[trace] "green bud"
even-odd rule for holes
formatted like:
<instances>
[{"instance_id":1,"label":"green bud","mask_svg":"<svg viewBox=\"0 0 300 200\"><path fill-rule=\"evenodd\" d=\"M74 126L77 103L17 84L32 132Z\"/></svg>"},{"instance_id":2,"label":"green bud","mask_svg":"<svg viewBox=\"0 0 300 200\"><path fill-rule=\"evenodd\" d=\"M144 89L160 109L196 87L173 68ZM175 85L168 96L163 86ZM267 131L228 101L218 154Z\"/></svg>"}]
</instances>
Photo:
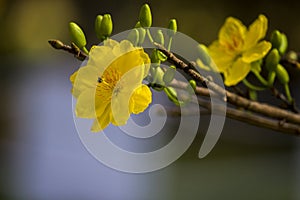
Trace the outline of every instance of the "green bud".
<instances>
[{"instance_id":1,"label":"green bud","mask_svg":"<svg viewBox=\"0 0 300 200\"><path fill-rule=\"evenodd\" d=\"M276 69L276 73L277 77L281 83L282 84L284 85L288 83L289 81L289 75L286 69L280 64L278 64Z\"/></svg>"},{"instance_id":2,"label":"green bud","mask_svg":"<svg viewBox=\"0 0 300 200\"><path fill-rule=\"evenodd\" d=\"M174 103L177 105L180 105L180 102L178 101L177 94L176 90L172 87L166 87L165 86L164 91L169 99Z\"/></svg>"},{"instance_id":3,"label":"green bud","mask_svg":"<svg viewBox=\"0 0 300 200\"><path fill-rule=\"evenodd\" d=\"M164 75L164 71L160 68L162 67L157 67L156 70L155 74L155 78L153 79L155 79L155 83L159 84L164 85L163 77Z\"/></svg>"},{"instance_id":4,"label":"green bud","mask_svg":"<svg viewBox=\"0 0 300 200\"><path fill-rule=\"evenodd\" d=\"M204 65L209 66L211 62L211 59L209 55L207 47L203 44L199 44L197 47L198 51L198 54L200 59Z\"/></svg>"},{"instance_id":5,"label":"green bud","mask_svg":"<svg viewBox=\"0 0 300 200\"><path fill-rule=\"evenodd\" d=\"M158 50L156 50L156 53L159 60L163 62L167 60L167 56L162 52Z\"/></svg>"},{"instance_id":6,"label":"green bud","mask_svg":"<svg viewBox=\"0 0 300 200\"><path fill-rule=\"evenodd\" d=\"M278 48L280 54L283 55L286 51L288 46L288 42L287 37L284 33L281 33L282 40L281 41L281 45L279 46L279 50Z\"/></svg>"},{"instance_id":7,"label":"green bud","mask_svg":"<svg viewBox=\"0 0 300 200\"><path fill-rule=\"evenodd\" d=\"M165 72L163 78L163 80L166 85L170 83L172 83L170 82L174 79L176 72L176 67L172 65L172 66L169 67Z\"/></svg>"},{"instance_id":8,"label":"green bud","mask_svg":"<svg viewBox=\"0 0 300 200\"><path fill-rule=\"evenodd\" d=\"M164 45L164 36L162 30L158 30L154 39L155 41L156 42L162 45Z\"/></svg>"},{"instance_id":9,"label":"green bud","mask_svg":"<svg viewBox=\"0 0 300 200\"><path fill-rule=\"evenodd\" d=\"M191 81L190 79L188 86L187 84L186 89L190 95L194 94L195 89L196 91L196 85L197 87L196 82L196 81L192 79Z\"/></svg>"},{"instance_id":10,"label":"green bud","mask_svg":"<svg viewBox=\"0 0 300 200\"><path fill-rule=\"evenodd\" d=\"M177 23L176 19L171 19L169 22L168 26L168 30L167 33L169 37L172 37L176 34L177 30Z\"/></svg>"},{"instance_id":11,"label":"green bud","mask_svg":"<svg viewBox=\"0 0 300 200\"><path fill-rule=\"evenodd\" d=\"M280 56L278 51L275 47L274 49L272 49L266 57L265 64L266 67L268 71L275 71L280 60Z\"/></svg>"},{"instance_id":12,"label":"green bud","mask_svg":"<svg viewBox=\"0 0 300 200\"><path fill-rule=\"evenodd\" d=\"M195 79L194 81L193 79L189 81L190 86L194 89L192 90L196 90L197 85Z\"/></svg>"},{"instance_id":13,"label":"green bud","mask_svg":"<svg viewBox=\"0 0 300 200\"><path fill-rule=\"evenodd\" d=\"M76 23L72 22L70 22L69 25L69 30L72 41L81 49L85 47L86 43L86 39L84 34L82 30Z\"/></svg>"},{"instance_id":14,"label":"green bud","mask_svg":"<svg viewBox=\"0 0 300 200\"><path fill-rule=\"evenodd\" d=\"M139 31L135 28L136 29L132 29L128 35L127 39L135 46L138 44L139 40Z\"/></svg>"},{"instance_id":15,"label":"green bud","mask_svg":"<svg viewBox=\"0 0 300 200\"><path fill-rule=\"evenodd\" d=\"M152 23L152 17L151 10L148 4L145 4L141 7L139 15L139 20L142 27L147 28L151 27Z\"/></svg>"},{"instance_id":16,"label":"green bud","mask_svg":"<svg viewBox=\"0 0 300 200\"><path fill-rule=\"evenodd\" d=\"M113 28L113 24L112 19L110 14L104 14L100 27L99 31L102 36L102 39L105 39L111 35Z\"/></svg>"},{"instance_id":17,"label":"green bud","mask_svg":"<svg viewBox=\"0 0 300 200\"><path fill-rule=\"evenodd\" d=\"M150 56L151 62L152 63L160 63L160 59L158 57L157 52L158 50L157 49L153 49L153 50Z\"/></svg>"},{"instance_id":18,"label":"green bud","mask_svg":"<svg viewBox=\"0 0 300 200\"><path fill-rule=\"evenodd\" d=\"M272 43L272 47L275 48L279 49L280 46L282 41L282 35L278 30L274 30L271 34L270 41Z\"/></svg>"},{"instance_id":19,"label":"green bud","mask_svg":"<svg viewBox=\"0 0 300 200\"><path fill-rule=\"evenodd\" d=\"M139 34L139 42L138 42L140 45L144 43L145 38L146 34L146 30L143 28L138 28Z\"/></svg>"},{"instance_id":20,"label":"green bud","mask_svg":"<svg viewBox=\"0 0 300 200\"><path fill-rule=\"evenodd\" d=\"M249 98L252 100L256 101L257 99L257 92L255 90L251 90L250 88L248 95L249 93Z\"/></svg>"},{"instance_id":21,"label":"green bud","mask_svg":"<svg viewBox=\"0 0 300 200\"><path fill-rule=\"evenodd\" d=\"M140 21L138 21L135 26L135 28L142 28L141 23L140 25Z\"/></svg>"},{"instance_id":22,"label":"green bud","mask_svg":"<svg viewBox=\"0 0 300 200\"><path fill-rule=\"evenodd\" d=\"M100 30L101 25L103 18L103 16L102 15L98 15L96 18L95 23L95 32L98 39L102 40L103 35L102 34Z\"/></svg>"}]
</instances>

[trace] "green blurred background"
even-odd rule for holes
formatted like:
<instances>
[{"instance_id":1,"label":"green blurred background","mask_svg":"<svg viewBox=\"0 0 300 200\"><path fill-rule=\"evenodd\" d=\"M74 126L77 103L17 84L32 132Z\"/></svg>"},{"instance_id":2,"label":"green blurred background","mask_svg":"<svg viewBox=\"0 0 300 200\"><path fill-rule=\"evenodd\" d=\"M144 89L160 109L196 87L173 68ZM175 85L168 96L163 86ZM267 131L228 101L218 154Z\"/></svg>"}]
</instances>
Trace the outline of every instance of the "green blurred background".
<instances>
[{"instance_id":1,"label":"green blurred background","mask_svg":"<svg viewBox=\"0 0 300 200\"><path fill-rule=\"evenodd\" d=\"M0 128L0 199L44 199L73 199L136 200L153 199L275 199L295 200L300 199L300 139L227 119L222 136L213 150L205 159L198 159L197 154L206 130L201 127L195 142L180 159L168 167L152 173L138 175L121 173L106 167L92 157L85 149L80 141L73 123L69 76L81 63L66 53L53 50L46 41L53 38L69 43L68 30L68 22L74 21L81 25L87 34L88 46L98 42L93 32L94 20L97 14L111 13L114 21L114 34L134 27L140 7L146 1L56 0L0 0L0 55L1 59L0 76L1 101ZM227 16L235 16L248 25L262 12L269 18L269 32L275 28L286 33L290 42L289 49L300 50L300 32L299 13L300 1L270 1L206 0L162 1L147 1L152 9L154 26L166 26L170 18L177 18L179 30L201 43L208 44L217 38L217 32ZM289 69L292 77L291 88L296 99L300 99L298 88L300 71Z\"/></svg>"}]
</instances>

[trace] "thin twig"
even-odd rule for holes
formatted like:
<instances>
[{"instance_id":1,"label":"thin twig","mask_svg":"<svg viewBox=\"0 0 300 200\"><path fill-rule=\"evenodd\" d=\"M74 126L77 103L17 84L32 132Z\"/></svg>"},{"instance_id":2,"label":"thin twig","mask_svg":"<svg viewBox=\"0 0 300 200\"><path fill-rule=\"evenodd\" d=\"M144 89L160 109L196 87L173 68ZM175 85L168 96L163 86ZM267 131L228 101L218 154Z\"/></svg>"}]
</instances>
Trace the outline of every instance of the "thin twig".
<instances>
[{"instance_id":1,"label":"thin twig","mask_svg":"<svg viewBox=\"0 0 300 200\"><path fill-rule=\"evenodd\" d=\"M79 49L73 42L71 45L72 46L67 45L62 42L58 40L49 40L48 42L53 48L66 51L72 54L79 60L83 61L87 56L87 54L86 54Z\"/></svg>"}]
</instances>

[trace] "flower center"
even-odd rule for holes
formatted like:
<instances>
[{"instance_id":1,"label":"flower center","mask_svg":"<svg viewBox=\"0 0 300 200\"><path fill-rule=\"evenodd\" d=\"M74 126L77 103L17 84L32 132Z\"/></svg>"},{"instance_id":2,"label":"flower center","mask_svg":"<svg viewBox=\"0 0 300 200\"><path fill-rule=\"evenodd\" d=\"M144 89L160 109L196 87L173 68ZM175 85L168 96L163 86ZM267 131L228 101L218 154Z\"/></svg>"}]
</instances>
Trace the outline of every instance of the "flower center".
<instances>
[{"instance_id":1,"label":"flower center","mask_svg":"<svg viewBox=\"0 0 300 200\"><path fill-rule=\"evenodd\" d=\"M116 84L120 81L121 77L121 73L117 70L113 68L114 69L110 69L108 68L103 74L101 77L98 77L97 84L96 94L98 97L107 99L107 98L111 99L112 95L118 95L122 88L122 84Z\"/></svg>"}]
</instances>

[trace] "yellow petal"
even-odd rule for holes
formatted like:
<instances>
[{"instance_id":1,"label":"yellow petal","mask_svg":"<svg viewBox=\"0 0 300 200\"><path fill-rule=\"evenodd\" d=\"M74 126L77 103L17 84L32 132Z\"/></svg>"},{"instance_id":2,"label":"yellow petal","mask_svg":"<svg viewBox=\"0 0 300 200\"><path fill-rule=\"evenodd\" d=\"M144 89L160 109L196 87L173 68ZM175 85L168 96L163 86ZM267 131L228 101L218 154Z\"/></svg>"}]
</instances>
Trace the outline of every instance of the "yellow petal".
<instances>
[{"instance_id":1,"label":"yellow petal","mask_svg":"<svg viewBox=\"0 0 300 200\"><path fill-rule=\"evenodd\" d=\"M243 53L242 58L243 58L243 62L250 63L254 61L258 60L262 58L268 53L272 46L270 42L264 41L262 41L260 42L251 48L247 50L247 51Z\"/></svg>"},{"instance_id":2,"label":"yellow petal","mask_svg":"<svg viewBox=\"0 0 300 200\"><path fill-rule=\"evenodd\" d=\"M87 90L86 90L80 94L76 103L76 106L75 113L77 117L86 118L94 118L96 117L95 106L95 94L93 89L89 89Z\"/></svg>"},{"instance_id":3,"label":"yellow petal","mask_svg":"<svg viewBox=\"0 0 300 200\"><path fill-rule=\"evenodd\" d=\"M135 89L130 99L130 113L138 114L139 113L143 112L149 105L152 101L152 95L150 90L148 86L144 85L141 85L141 86Z\"/></svg>"},{"instance_id":4,"label":"yellow petal","mask_svg":"<svg viewBox=\"0 0 300 200\"><path fill-rule=\"evenodd\" d=\"M214 41L208 48L209 54L220 72L225 72L230 65L232 64L236 55L234 54L229 54L225 52L224 51L224 47L220 45L218 41Z\"/></svg>"},{"instance_id":5,"label":"yellow petal","mask_svg":"<svg viewBox=\"0 0 300 200\"><path fill-rule=\"evenodd\" d=\"M238 58L236 62L234 62L232 66L228 68L226 72L224 73L225 79L224 84L227 86L232 86L237 84L247 76L250 71L251 67L251 64L243 62L242 58Z\"/></svg>"},{"instance_id":6,"label":"yellow petal","mask_svg":"<svg viewBox=\"0 0 300 200\"><path fill-rule=\"evenodd\" d=\"M219 43L227 48L227 51L239 51L243 48L245 35L246 33L247 28L243 25L241 21L237 19L232 17L228 17L225 22L225 23L221 28L219 34Z\"/></svg>"},{"instance_id":7,"label":"yellow petal","mask_svg":"<svg viewBox=\"0 0 300 200\"><path fill-rule=\"evenodd\" d=\"M144 60L144 58L140 56L143 50L141 49L136 49L136 50L126 53L116 59L110 66L121 72L121 75L126 74L126 73L134 68L139 67L141 71L136 71L139 77L144 78L145 72L149 67L144 65L145 62L150 62L150 58L149 60Z\"/></svg>"},{"instance_id":8,"label":"yellow petal","mask_svg":"<svg viewBox=\"0 0 300 200\"><path fill-rule=\"evenodd\" d=\"M107 127L111 121L112 117L111 116L111 111L110 104L108 104L105 109L105 110L102 115L98 116L98 118L94 120L93 124L91 128L92 133L93 132L97 132L101 131Z\"/></svg>"},{"instance_id":9,"label":"yellow petal","mask_svg":"<svg viewBox=\"0 0 300 200\"><path fill-rule=\"evenodd\" d=\"M83 67L82 67L76 72L72 75L71 75L70 79L73 84L72 93L77 99L79 95L79 94L87 89L95 89L98 77L98 71L95 67L91 67L85 66Z\"/></svg>"},{"instance_id":10,"label":"yellow petal","mask_svg":"<svg viewBox=\"0 0 300 200\"><path fill-rule=\"evenodd\" d=\"M264 38L266 34L268 26L268 19L263 15L259 15L259 16L249 27L249 29L246 35L244 47L245 50L252 47L253 46L260 40Z\"/></svg>"}]
</instances>

